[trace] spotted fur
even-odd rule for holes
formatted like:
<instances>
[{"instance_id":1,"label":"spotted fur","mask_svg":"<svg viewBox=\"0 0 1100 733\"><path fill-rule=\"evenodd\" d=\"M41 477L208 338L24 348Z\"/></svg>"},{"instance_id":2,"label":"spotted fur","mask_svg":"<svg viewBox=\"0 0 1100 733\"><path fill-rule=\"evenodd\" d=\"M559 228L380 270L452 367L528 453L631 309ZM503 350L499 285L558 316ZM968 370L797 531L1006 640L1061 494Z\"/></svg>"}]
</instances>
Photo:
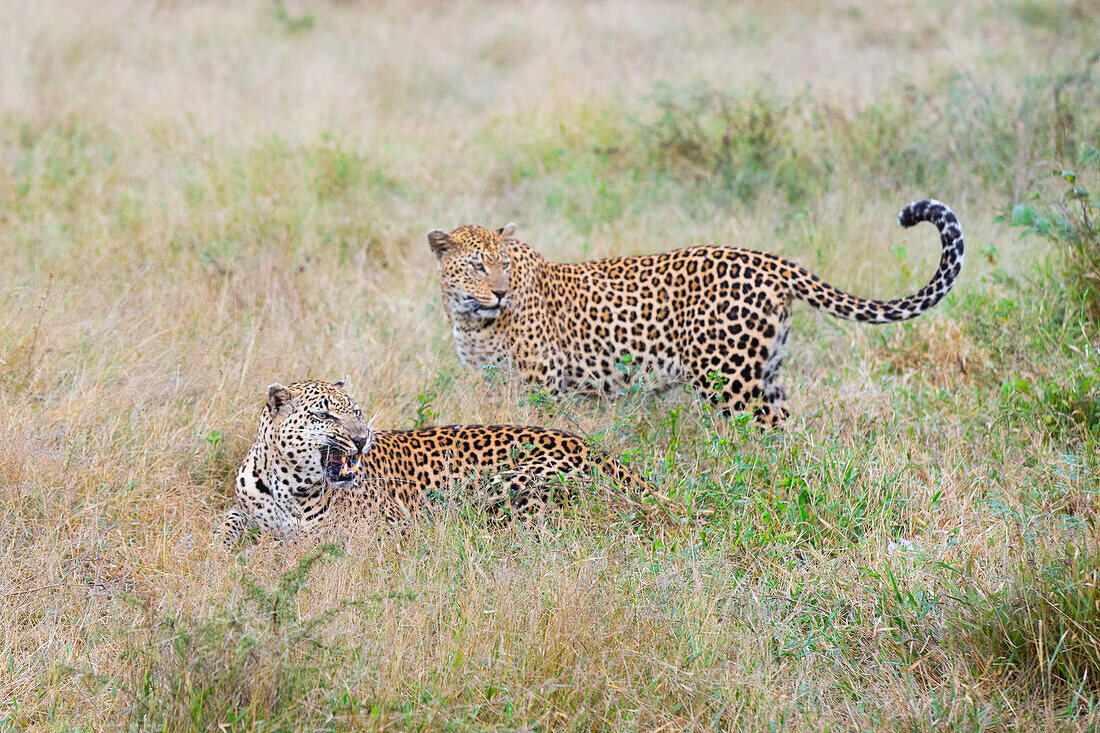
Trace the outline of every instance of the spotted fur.
<instances>
[{"instance_id":1,"label":"spotted fur","mask_svg":"<svg viewBox=\"0 0 1100 733\"><path fill-rule=\"evenodd\" d=\"M437 259L444 299L460 361L475 368L510 360L528 382L558 393L577 391L616 396L641 375L663 386L687 381L727 411L753 410L758 420L769 426L787 415L785 390L776 382L787 348L793 301L800 300L837 317L871 323L892 323L919 316L940 301L952 288L960 272L965 249L957 217L941 202L929 200L909 204L898 217L903 228L931 221L941 233L941 264L928 284L911 296L890 300L865 299L841 291L799 265L771 253L716 246L693 247L655 255L612 258L580 263L549 263L530 246L512 237L514 225L495 231L468 224L449 233L436 229L427 234Z\"/></svg>"},{"instance_id":2,"label":"spotted fur","mask_svg":"<svg viewBox=\"0 0 1100 733\"><path fill-rule=\"evenodd\" d=\"M257 435L236 476L236 499L222 525L223 540L231 546L252 526L280 537L293 537L329 525L372 518L393 520L419 515L449 498L474 499L497 521L530 516L568 499L578 487L596 480L627 490L622 496L628 503L649 514L654 504L644 507L637 501L654 487L621 464L573 434L548 428L492 425L457 425L409 430L376 431L364 421L359 407L343 388L344 382L303 381L286 386L272 384L260 418Z\"/></svg>"}]
</instances>

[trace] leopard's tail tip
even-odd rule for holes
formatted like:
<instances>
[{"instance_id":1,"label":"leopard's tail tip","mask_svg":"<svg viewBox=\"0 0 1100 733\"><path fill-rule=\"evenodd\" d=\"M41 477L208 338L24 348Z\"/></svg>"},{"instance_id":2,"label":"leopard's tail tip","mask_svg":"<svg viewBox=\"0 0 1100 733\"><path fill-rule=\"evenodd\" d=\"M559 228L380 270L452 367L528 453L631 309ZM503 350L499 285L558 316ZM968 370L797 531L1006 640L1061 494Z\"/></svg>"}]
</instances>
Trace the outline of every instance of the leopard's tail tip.
<instances>
[{"instance_id":1,"label":"leopard's tail tip","mask_svg":"<svg viewBox=\"0 0 1100 733\"><path fill-rule=\"evenodd\" d=\"M898 214L898 222L903 227L908 228L925 221L934 221L938 219L954 219L954 214L946 205L934 198L910 203Z\"/></svg>"}]
</instances>

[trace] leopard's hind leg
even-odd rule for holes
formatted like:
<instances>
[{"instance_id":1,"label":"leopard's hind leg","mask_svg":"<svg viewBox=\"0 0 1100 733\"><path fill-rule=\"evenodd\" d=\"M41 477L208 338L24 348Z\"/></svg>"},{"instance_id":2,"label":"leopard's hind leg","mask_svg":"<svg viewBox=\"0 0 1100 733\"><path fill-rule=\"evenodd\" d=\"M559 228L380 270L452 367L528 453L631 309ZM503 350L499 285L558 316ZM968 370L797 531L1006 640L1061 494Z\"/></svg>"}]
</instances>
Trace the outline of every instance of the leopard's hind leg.
<instances>
[{"instance_id":1,"label":"leopard's hind leg","mask_svg":"<svg viewBox=\"0 0 1100 733\"><path fill-rule=\"evenodd\" d=\"M721 394L712 397L725 411L740 412L751 407L754 418L762 427L775 427L789 416L786 391L778 382L779 372L786 356L791 317L790 306L784 306L769 313L757 335L759 341L753 340L754 349L749 349L742 371L727 383ZM737 363L737 356L731 355L730 359Z\"/></svg>"},{"instance_id":2,"label":"leopard's hind leg","mask_svg":"<svg viewBox=\"0 0 1100 733\"><path fill-rule=\"evenodd\" d=\"M768 427L774 426L778 422L785 420L790 414L786 406L787 394L785 390L778 382L779 373L788 350L788 341L790 330L791 312L790 308L783 308L780 312L774 340L771 344L769 354L764 364L761 376L762 384L762 404L753 411L757 420Z\"/></svg>"}]
</instances>

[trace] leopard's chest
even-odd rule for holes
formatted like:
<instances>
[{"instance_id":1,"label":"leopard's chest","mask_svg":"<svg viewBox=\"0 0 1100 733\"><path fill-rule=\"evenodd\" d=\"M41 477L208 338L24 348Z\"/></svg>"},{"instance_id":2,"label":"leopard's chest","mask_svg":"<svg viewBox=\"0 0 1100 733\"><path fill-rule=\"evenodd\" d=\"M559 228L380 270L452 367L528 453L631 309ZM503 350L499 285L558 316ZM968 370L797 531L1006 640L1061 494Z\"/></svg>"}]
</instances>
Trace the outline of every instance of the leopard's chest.
<instances>
[{"instance_id":1,"label":"leopard's chest","mask_svg":"<svg viewBox=\"0 0 1100 733\"><path fill-rule=\"evenodd\" d=\"M503 324L498 323L506 317L502 316L495 319L455 318L452 324L452 332L458 357L463 364L476 368L498 363L510 355L512 340Z\"/></svg>"}]
</instances>

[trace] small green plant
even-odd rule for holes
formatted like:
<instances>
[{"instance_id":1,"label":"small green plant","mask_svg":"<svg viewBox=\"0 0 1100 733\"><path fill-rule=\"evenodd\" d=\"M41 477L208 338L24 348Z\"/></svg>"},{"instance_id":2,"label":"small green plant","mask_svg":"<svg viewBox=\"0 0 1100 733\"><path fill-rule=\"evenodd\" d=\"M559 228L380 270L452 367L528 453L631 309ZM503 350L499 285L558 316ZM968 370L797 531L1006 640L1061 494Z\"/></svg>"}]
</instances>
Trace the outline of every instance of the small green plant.
<instances>
[{"instance_id":1,"label":"small green plant","mask_svg":"<svg viewBox=\"0 0 1100 733\"><path fill-rule=\"evenodd\" d=\"M537 385L531 385L526 393L518 402L518 406L529 406L534 408L551 410L556 403L553 395L544 387Z\"/></svg>"},{"instance_id":2,"label":"small green plant","mask_svg":"<svg viewBox=\"0 0 1100 733\"><path fill-rule=\"evenodd\" d=\"M1036 235L1050 240L1060 248L1063 257L1067 289L1076 302L1080 303L1085 314L1094 324L1100 325L1100 194L1095 181L1088 187L1084 178L1095 179L1100 173L1100 150L1085 145L1079 159L1084 175L1068 169L1053 170L1050 177L1058 184L1052 184L1030 194L1028 202L1014 205L1007 218L1013 226L1024 228L1023 235ZM1062 190L1060 195L1054 195L1055 185Z\"/></svg>"},{"instance_id":3,"label":"small green plant","mask_svg":"<svg viewBox=\"0 0 1100 733\"><path fill-rule=\"evenodd\" d=\"M284 0L275 0L274 6L277 21L284 29L289 34L294 34L310 30L315 26L315 17L312 12L306 12L296 16L292 16L286 7Z\"/></svg>"},{"instance_id":4,"label":"small green plant","mask_svg":"<svg viewBox=\"0 0 1100 733\"><path fill-rule=\"evenodd\" d=\"M433 391L425 391L417 394L417 405L413 422L413 428L418 429L424 427L432 422L438 417L438 413L432 409L437 396Z\"/></svg>"},{"instance_id":5,"label":"small green plant","mask_svg":"<svg viewBox=\"0 0 1100 733\"><path fill-rule=\"evenodd\" d=\"M481 367L481 377L487 388L492 388L502 386L506 381L505 375L499 364L489 364Z\"/></svg>"},{"instance_id":6,"label":"small green plant","mask_svg":"<svg viewBox=\"0 0 1100 733\"><path fill-rule=\"evenodd\" d=\"M615 370L622 374L626 382L625 386L617 389L617 394L621 397L631 397L636 398L642 395L645 390L644 385L641 381L637 379L639 369L639 365L634 361L631 354L624 354L617 359L614 365Z\"/></svg>"},{"instance_id":7,"label":"small green plant","mask_svg":"<svg viewBox=\"0 0 1100 733\"><path fill-rule=\"evenodd\" d=\"M346 149L341 143L326 135L321 144L312 151L312 166L315 172L313 181L318 199L323 200L341 197L349 191L361 186L369 174L368 165L365 159L355 151Z\"/></svg>"},{"instance_id":8,"label":"small green plant","mask_svg":"<svg viewBox=\"0 0 1100 733\"><path fill-rule=\"evenodd\" d=\"M1072 374L1038 378L1031 380L1022 377L1007 381L1001 386L1001 399L1004 409L1026 423L1033 423L1037 420L1050 432L1063 433L1078 426L1088 434L1100 436L1100 372L1080 370Z\"/></svg>"}]
</instances>

